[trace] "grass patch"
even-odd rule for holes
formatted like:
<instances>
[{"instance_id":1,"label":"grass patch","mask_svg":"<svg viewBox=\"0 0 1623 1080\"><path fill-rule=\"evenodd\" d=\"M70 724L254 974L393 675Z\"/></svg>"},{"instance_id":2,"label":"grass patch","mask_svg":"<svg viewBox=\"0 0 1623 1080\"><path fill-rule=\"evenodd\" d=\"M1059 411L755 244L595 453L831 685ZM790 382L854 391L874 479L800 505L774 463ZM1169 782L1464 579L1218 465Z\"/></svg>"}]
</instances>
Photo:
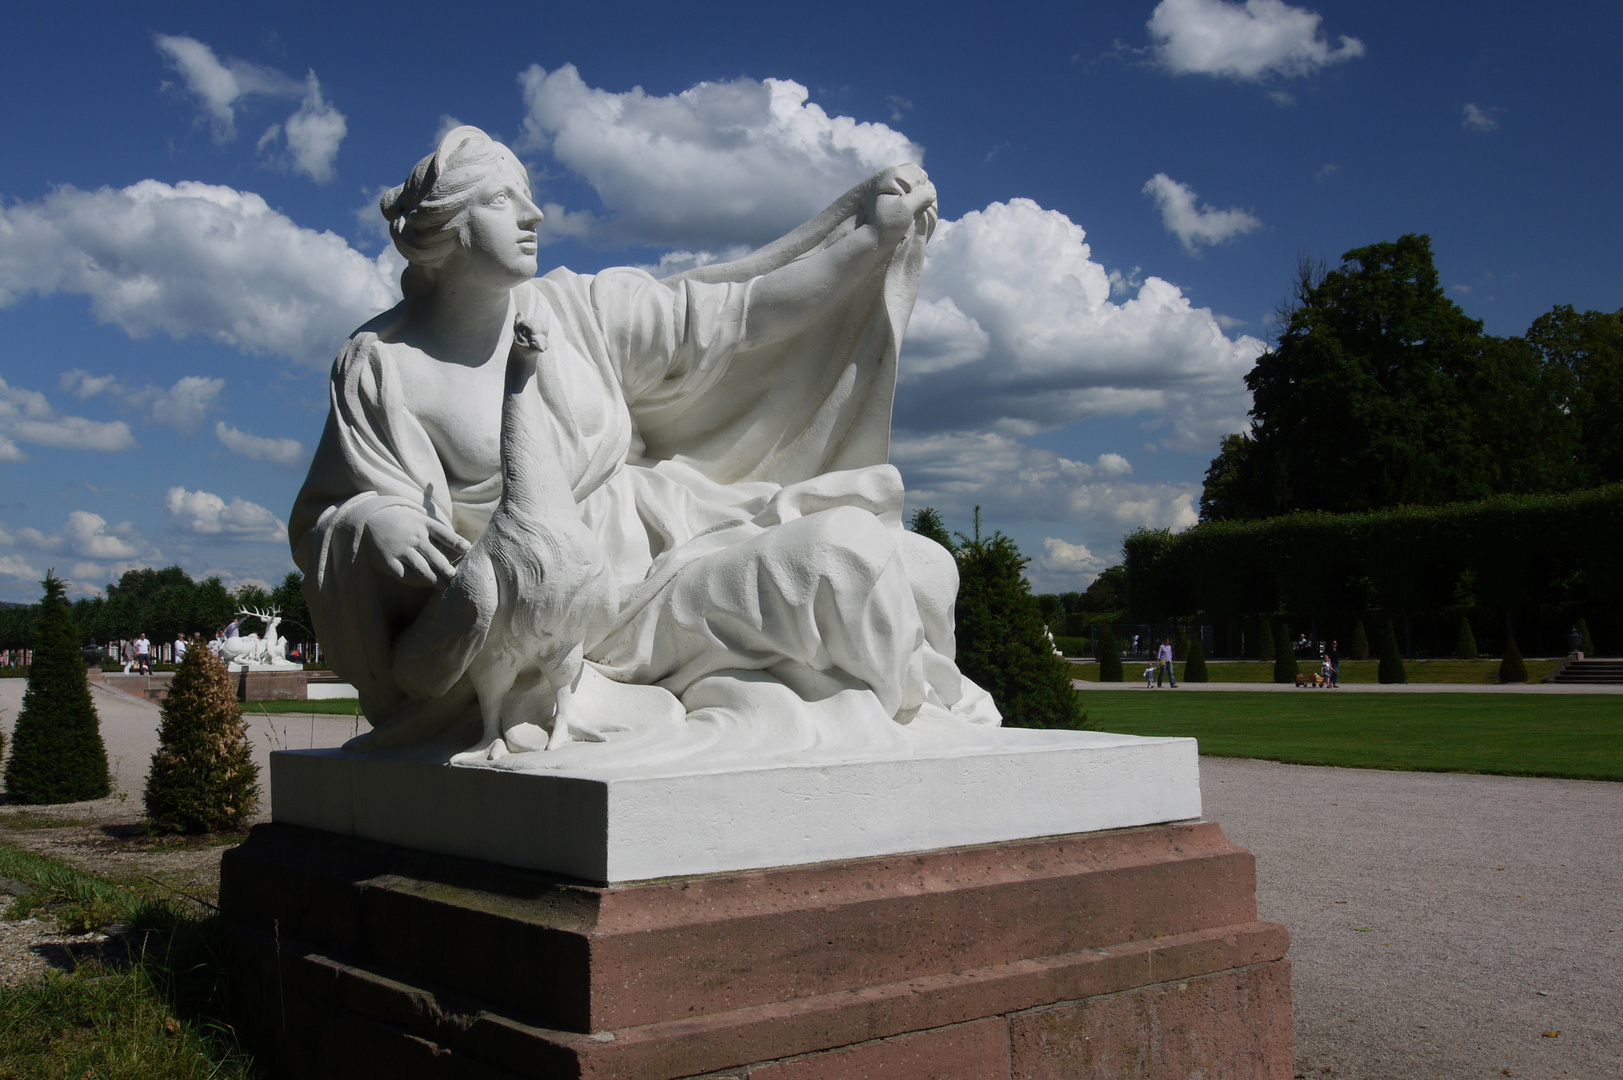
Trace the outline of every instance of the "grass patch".
<instances>
[{"instance_id":1,"label":"grass patch","mask_svg":"<svg viewBox=\"0 0 1623 1080\"><path fill-rule=\"evenodd\" d=\"M1623 697L1607 695L1340 694L1330 691L1208 694L1164 691L1157 693L1087 693L1088 728L1139 735L1194 736L1203 755L1254 758L1301 764L1404 770L1463 772L1623 781Z\"/></svg>"},{"instance_id":2,"label":"grass patch","mask_svg":"<svg viewBox=\"0 0 1623 1080\"><path fill-rule=\"evenodd\" d=\"M70 973L53 973L44 982L0 991L0 1080L84 1080L247 1080L254 1076L250 1059L236 1049L228 1028L175 1017L161 981L149 964L136 963L117 971L89 961Z\"/></svg>"},{"instance_id":3,"label":"grass patch","mask_svg":"<svg viewBox=\"0 0 1623 1080\"><path fill-rule=\"evenodd\" d=\"M44 981L0 990L0 1079L97 1080L247 1080L254 1076L251 1059L238 1048L232 1028L217 1018L224 1003L224 942L216 920L200 905L177 900L149 881L114 881L0 842L0 875L27 887L28 893L12 902L8 917L53 917L64 932L81 933L119 923L126 927L127 958L113 959L118 949L109 949L106 960L88 960L65 972L52 971Z\"/></svg>"},{"instance_id":4,"label":"grass patch","mask_svg":"<svg viewBox=\"0 0 1623 1080\"><path fill-rule=\"evenodd\" d=\"M1410 683L1498 684L1499 659L1468 661L1442 659L1405 661L1406 674ZM1224 683L1271 683L1273 679L1273 661L1226 661L1207 658L1210 681ZM1377 683L1378 660L1342 661L1340 678L1343 683ZM1530 682L1539 682L1555 668L1557 660L1527 660L1526 665ZM1082 681L1098 681L1098 666L1094 664L1073 665L1073 678ZM1141 672L1150 662L1139 663L1123 659L1129 682L1141 681ZM1303 673L1316 673L1319 667L1316 660L1298 660ZM1181 679L1184 664L1175 665Z\"/></svg>"},{"instance_id":5,"label":"grass patch","mask_svg":"<svg viewBox=\"0 0 1623 1080\"><path fill-rule=\"evenodd\" d=\"M358 698L338 698L337 699L249 701L242 704L244 716L266 713L274 715L291 713L307 715L311 714L352 716L360 713Z\"/></svg>"}]
</instances>

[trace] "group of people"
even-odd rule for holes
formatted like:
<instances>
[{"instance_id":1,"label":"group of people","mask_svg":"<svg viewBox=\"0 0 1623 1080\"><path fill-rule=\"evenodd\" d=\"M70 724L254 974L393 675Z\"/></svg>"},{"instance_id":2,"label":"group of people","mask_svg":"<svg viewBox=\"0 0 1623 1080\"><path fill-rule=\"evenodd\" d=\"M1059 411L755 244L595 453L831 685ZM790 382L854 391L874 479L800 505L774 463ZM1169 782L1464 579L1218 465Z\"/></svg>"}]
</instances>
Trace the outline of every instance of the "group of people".
<instances>
[{"instance_id":1,"label":"group of people","mask_svg":"<svg viewBox=\"0 0 1623 1080\"><path fill-rule=\"evenodd\" d=\"M131 644L130 654L123 667L123 673L151 674L155 647L143 630ZM225 640L239 636L240 620L234 619L217 630L213 639L207 643L207 647L215 656L221 656ZM177 635L172 647L172 662L178 665L184 657L189 646L185 635Z\"/></svg>"}]
</instances>

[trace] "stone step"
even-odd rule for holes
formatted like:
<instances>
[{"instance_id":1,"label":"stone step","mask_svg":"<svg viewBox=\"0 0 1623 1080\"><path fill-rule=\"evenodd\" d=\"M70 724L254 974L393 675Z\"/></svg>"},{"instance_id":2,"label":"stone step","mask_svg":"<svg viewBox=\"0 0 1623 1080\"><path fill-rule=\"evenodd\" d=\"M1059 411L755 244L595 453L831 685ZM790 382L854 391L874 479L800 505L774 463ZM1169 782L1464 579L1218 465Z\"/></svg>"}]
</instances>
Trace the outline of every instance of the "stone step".
<instances>
[{"instance_id":1,"label":"stone step","mask_svg":"<svg viewBox=\"0 0 1623 1080\"><path fill-rule=\"evenodd\" d=\"M1604 660L1586 659L1569 662L1551 678L1552 683L1565 684L1615 685L1623 683L1623 660Z\"/></svg>"}]
</instances>

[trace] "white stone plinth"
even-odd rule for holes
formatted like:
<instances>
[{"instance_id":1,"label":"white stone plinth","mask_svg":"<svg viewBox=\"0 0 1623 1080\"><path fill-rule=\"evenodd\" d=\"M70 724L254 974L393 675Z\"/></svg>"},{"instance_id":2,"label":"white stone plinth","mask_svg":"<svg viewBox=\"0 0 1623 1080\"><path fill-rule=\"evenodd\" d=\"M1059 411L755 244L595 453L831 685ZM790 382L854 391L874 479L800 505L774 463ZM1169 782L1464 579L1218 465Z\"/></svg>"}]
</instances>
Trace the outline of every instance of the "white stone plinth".
<instances>
[{"instance_id":1,"label":"white stone plinth","mask_svg":"<svg viewBox=\"0 0 1623 1080\"><path fill-rule=\"evenodd\" d=\"M272 817L281 823L609 883L856 858L1195 819L1202 813L1195 739L1005 729L994 747L862 761L729 763L706 772L581 766L568 772L527 773L375 759L339 750L284 751L271 754Z\"/></svg>"}]
</instances>

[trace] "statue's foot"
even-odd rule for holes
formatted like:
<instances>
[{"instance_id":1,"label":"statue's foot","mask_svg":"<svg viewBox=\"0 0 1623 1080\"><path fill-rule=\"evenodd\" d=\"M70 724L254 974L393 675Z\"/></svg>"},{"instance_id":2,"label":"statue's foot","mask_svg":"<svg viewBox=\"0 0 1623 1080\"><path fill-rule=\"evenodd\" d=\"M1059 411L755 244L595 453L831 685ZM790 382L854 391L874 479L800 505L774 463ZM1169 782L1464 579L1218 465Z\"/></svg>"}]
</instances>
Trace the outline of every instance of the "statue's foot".
<instances>
[{"instance_id":1,"label":"statue's foot","mask_svg":"<svg viewBox=\"0 0 1623 1080\"><path fill-rule=\"evenodd\" d=\"M450 765L480 765L499 760L508 755L508 749L504 740L498 737L488 743L480 745L451 757Z\"/></svg>"},{"instance_id":2,"label":"statue's foot","mask_svg":"<svg viewBox=\"0 0 1623 1080\"><path fill-rule=\"evenodd\" d=\"M547 750L553 750L572 741L601 743L607 741L605 735L596 728L570 720L560 713L554 720L553 728L547 744Z\"/></svg>"}]
</instances>

